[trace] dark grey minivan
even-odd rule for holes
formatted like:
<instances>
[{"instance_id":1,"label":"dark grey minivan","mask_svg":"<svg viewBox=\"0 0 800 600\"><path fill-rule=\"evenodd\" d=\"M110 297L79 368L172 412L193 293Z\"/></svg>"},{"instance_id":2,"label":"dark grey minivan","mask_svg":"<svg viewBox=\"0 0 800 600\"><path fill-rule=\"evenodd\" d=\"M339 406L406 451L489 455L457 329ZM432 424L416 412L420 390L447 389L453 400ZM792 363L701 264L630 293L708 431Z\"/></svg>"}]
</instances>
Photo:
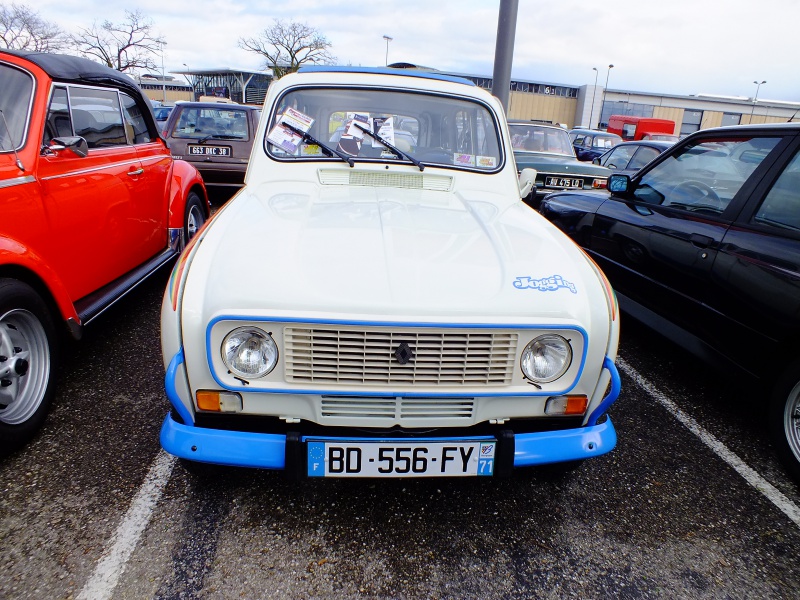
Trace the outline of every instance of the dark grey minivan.
<instances>
[{"instance_id":1,"label":"dark grey minivan","mask_svg":"<svg viewBox=\"0 0 800 600\"><path fill-rule=\"evenodd\" d=\"M236 188L242 187L260 115L260 107L224 102L179 102L172 111L164 128L164 133L174 157L190 162L200 171L207 187Z\"/></svg>"}]
</instances>

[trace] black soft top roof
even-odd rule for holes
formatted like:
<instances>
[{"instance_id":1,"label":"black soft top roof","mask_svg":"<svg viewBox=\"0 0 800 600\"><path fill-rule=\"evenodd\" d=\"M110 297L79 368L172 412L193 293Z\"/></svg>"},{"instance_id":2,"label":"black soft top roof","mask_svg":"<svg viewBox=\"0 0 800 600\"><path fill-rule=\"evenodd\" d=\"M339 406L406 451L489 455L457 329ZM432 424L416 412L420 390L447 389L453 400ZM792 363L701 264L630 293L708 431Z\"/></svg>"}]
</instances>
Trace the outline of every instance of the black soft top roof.
<instances>
[{"instance_id":1,"label":"black soft top roof","mask_svg":"<svg viewBox=\"0 0 800 600\"><path fill-rule=\"evenodd\" d=\"M118 71L84 58L69 55L2 49L0 54L5 53L24 58L35 64L45 71L55 81L83 83L122 88L132 90L141 95L141 91L137 84L129 77Z\"/></svg>"}]
</instances>

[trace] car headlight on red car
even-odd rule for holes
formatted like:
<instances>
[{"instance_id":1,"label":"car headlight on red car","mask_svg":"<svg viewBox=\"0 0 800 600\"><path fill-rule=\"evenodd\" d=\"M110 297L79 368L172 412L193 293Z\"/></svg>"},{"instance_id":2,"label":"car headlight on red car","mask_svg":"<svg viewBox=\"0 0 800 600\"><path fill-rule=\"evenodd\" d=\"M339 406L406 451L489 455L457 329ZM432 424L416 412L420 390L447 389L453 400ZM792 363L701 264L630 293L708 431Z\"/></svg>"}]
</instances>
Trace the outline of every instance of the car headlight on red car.
<instances>
[{"instance_id":1,"label":"car headlight on red car","mask_svg":"<svg viewBox=\"0 0 800 600\"><path fill-rule=\"evenodd\" d=\"M240 327L230 332L224 339L222 343L221 351L223 362L233 375L246 379L251 379L263 377L272 371L277 363L278 357L278 347L270 334L256 327Z\"/></svg>"},{"instance_id":2,"label":"car headlight on red car","mask_svg":"<svg viewBox=\"0 0 800 600\"><path fill-rule=\"evenodd\" d=\"M536 383L549 383L561 377L568 369L572 360L572 349L568 340L558 334L546 334L536 338L527 344L521 355L520 366L525 376L530 380Z\"/></svg>"}]
</instances>

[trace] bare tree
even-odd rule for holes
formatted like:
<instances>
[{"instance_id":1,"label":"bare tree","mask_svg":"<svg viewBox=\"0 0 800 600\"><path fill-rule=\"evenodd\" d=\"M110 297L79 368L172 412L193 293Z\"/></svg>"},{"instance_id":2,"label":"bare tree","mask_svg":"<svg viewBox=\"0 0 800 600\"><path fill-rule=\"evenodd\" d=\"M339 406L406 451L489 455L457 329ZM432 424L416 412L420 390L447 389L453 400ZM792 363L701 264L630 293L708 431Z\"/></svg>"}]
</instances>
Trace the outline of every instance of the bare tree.
<instances>
[{"instance_id":1,"label":"bare tree","mask_svg":"<svg viewBox=\"0 0 800 600\"><path fill-rule=\"evenodd\" d=\"M34 11L26 6L13 3L9 5L0 5L0 47L12 49L45 52L56 52L66 47L67 36L56 24L44 20Z\"/></svg>"},{"instance_id":2,"label":"bare tree","mask_svg":"<svg viewBox=\"0 0 800 600\"><path fill-rule=\"evenodd\" d=\"M265 60L265 68L273 70L276 78L298 70L300 66L306 63L319 64L331 64L337 59L328 51L332 46L331 42L317 30L304 23L275 20L273 24L261 32L258 37L250 38L239 38L239 44L240 48L262 55Z\"/></svg>"},{"instance_id":3,"label":"bare tree","mask_svg":"<svg viewBox=\"0 0 800 600\"><path fill-rule=\"evenodd\" d=\"M70 36L71 42L82 55L93 58L114 69L123 72L139 69L153 71L159 70L154 57L163 51L164 39L154 33L152 20L145 18L140 10L126 12L126 19L119 25L105 19L99 27L95 22L90 28L81 28L78 34Z\"/></svg>"}]
</instances>

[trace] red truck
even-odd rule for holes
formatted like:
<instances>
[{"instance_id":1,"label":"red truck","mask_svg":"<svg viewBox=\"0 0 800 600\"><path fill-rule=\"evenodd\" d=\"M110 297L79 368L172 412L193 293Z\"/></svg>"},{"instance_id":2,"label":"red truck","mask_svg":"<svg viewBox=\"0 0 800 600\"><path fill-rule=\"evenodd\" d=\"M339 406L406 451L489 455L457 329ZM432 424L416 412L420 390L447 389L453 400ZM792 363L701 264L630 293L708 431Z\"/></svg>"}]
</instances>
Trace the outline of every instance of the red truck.
<instances>
[{"instance_id":1,"label":"red truck","mask_svg":"<svg viewBox=\"0 0 800 600\"><path fill-rule=\"evenodd\" d=\"M609 119L607 131L621 136L625 141L638 140L654 140L677 141L678 137L675 134L675 122L671 120L622 115L612 115Z\"/></svg>"}]
</instances>

